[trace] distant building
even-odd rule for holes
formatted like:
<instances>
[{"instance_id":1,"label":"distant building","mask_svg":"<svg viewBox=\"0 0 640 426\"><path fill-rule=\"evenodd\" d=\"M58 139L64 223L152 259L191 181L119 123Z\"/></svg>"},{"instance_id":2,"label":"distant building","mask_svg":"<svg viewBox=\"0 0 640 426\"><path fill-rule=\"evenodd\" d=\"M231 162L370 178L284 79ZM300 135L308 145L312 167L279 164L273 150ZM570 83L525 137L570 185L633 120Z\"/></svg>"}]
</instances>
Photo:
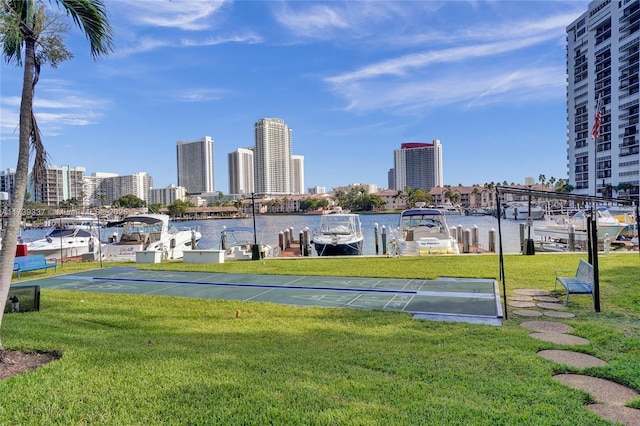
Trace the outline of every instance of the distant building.
<instances>
[{"instance_id":1,"label":"distant building","mask_svg":"<svg viewBox=\"0 0 640 426\"><path fill-rule=\"evenodd\" d=\"M387 187L390 189L394 190L396 189L395 184L396 186L395 177L395 170L396 169L392 168L387 172Z\"/></svg>"},{"instance_id":2,"label":"distant building","mask_svg":"<svg viewBox=\"0 0 640 426\"><path fill-rule=\"evenodd\" d=\"M108 205L120 198L127 195L133 195L148 203L148 196L149 190L153 185L153 179L145 172L140 172L132 175L101 177L96 189L101 205Z\"/></svg>"},{"instance_id":3,"label":"distant building","mask_svg":"<svg viewBox=\"0 0 640 426\"><path fill-rule=\"evenodd\" d=\"M618 197L630 195L637 199L639 193L640 167L640 99L638 61L640 46L640 3L636 1L623 1L597 0L589 3L588 10L567 26L567 110L568 114L567 141L568 176L576 194L601 195L621 184L629 185L629 190L625 193L617 192ZM600 111L596 115L596 105L601 97L602 103ZM596 116L600 115L600 126L595 126Z\"/></svg>"},{"instance_id":4,"label":"distant building","mask_svg":"<svg viewBox=\"0 0 640 426\"><path fill-rule=\"evenodd\" d=\"M229 194L248 195L254 192L254 153L253 148L238 148L236 151L228 154Z\"/></svg>"},{"instance_id":5,"label":"distant building","mask_svg":"<svg viewBox=\"0 0 640 426\"><path fill-rule=\"evenodd\" d=\"M314 195L317 194L325 194L326 192L326 188L322 186L314 186L316 187L311 187L307 189L307 193Z\"/></svg>"},{"instance_id":6,"label":"distant building","mask_svg":"<svg viewBox=\"0 0 640 426\"><path fill-rule=\"evenodd\" d=\"M186 188L187 192L194 194L205 193L214 191L214 142L211 137L206 136L201 139L196 141L178 141L176 146L177 160L177 177L178 185Z\"/></svg>"},{"instance_id":7,"label":"distant building","mask_svg":"<svg viewBox=\"0 0 640 426\"><path fill-rule=\"evenodd\" d=\"M185 201L187 198L186 193L186 189L183 187L172 185L170 185L165 188L151 188L149 191L148 204L158 204L168 206L172 204L177 200Z\"/></svg>"},{"instance_id":8,"label":"distant building","mask_svg":"<svg viewBox=\"0 0 640 426\"><path fill-rule=\"evenodd\" d=\"M422 189L427 192L432 188L443 186L442 146L439 140L435 139L432 143L425 143L413 142L401 144L401 149L394 151L394 173L395 183L392 188L398 190L404 190L406 186L413 189Z\"/></svg>"},{"instance_id":9,"label":"distant building","mask_svg":"<svg viewBox=\"0 0 640 426\"><path fill-rule=\"evenodd\" d=\"M0 171L0 192L5 192L9 194L9 201L11 201L13 190L15 183L16 169L10 168L5 171Z\"/></svg>"},{"instance_id":10,"label":"distant building","mask_svg":"<svg viewBox=\"0 0 640 426\"><path fill-rule=\"evenodd\" d=\"M298 155L291 155L291 188L292 194L299 195L305 193L304 188L304 156Z\"/></svg>"},{"instance_id":11,"label":"distant building","mask_svg":"<svg viewBox=\"0 0 640 426\"><path fill-rule=\"evenodd\" d=\"M83 207L100 206L106 204L106 195L100 189L100 183L103 178L112 177L117 177L118 175L114 173L96 172L89 176L85 176L83 181L85 196L83 202Z\"/></svg>"},{"instance_id":12,"label":"distant building","mask_svg":"<svg viewBox=\"0 0 640 426\"><path fill-rule=\"evenodd\" d=\"M256 194L271 196L286 195L292 194L291 151L291 129L280 118L264 118L257 121L254 126L255 143L254 158L254 182Z\"/></svg>"},{"instance_id":13,"label":"distant building","mask_svg":"<svg viewBox=\"0 0 640 426\"><path fill-rule=\"evenodd\" d=\"M333 191L334 193L340 191L349 192L355 188L359 190L359 188L364 188L366 193L371 194L378 192L378 188L376 184L353 183L345 186L334 187Z\"/></svg>"},{"instance_id":14,"label":"distant building","mask_svg":"<svg viewBox=\"0 0 640 426\"><path fill-rule=\"evenodd\" d=\"M61 202L71 200L76 200L82 205L85 195L83 186L85 167L55 166L51 165L46 167L42 181L37 184L34 183L32 175L30 174L28 189L32 196L30 201L40 202L50 206L58 206Z\"/></svg>"}]
</instances>

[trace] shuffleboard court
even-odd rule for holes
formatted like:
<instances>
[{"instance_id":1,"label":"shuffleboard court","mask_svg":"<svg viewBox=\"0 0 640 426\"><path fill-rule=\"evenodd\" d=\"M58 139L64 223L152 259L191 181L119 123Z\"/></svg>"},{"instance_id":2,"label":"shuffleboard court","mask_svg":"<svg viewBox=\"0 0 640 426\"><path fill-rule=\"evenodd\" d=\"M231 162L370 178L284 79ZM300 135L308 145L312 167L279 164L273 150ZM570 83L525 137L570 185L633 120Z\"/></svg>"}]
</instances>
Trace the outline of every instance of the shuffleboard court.
<instances>
[{"instance_id":1,"label":"shuffleboard court","mask_svg":"<svg viewBox=\"0 0 640 426\"><path fill-rule=\"evenodd\" d=\"M273 275L232 274L197 272L158 271L140 270L135 268L107 268L39 279L29 282L42 288L96 292L140 294L278 303L292 305L391 310L411 313L414 318L469 322L500 325L503 317L497 282L493 279L441 278L433 280L374 278Z\"/></svg>"}]
</instances>

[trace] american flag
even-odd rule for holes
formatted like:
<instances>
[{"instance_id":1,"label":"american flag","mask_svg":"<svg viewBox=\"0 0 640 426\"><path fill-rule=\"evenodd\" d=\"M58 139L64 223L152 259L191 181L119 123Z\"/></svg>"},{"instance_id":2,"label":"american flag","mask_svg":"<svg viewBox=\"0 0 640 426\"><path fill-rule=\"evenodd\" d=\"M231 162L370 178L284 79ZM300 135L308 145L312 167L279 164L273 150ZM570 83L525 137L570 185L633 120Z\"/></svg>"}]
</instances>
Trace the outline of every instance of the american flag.
<instances>
[{"instance_id":1,"label":"american flag","mask_svg":"<svg viewBox=\"0 0 640 426\"><path fill-rule=\"evenodd\" d=\"M600 92L597 102L595 110L594 123L591 131L591 135L592 139L596 139L600 134L601 120L602 116L603 102L601 93Z\"/></svg>"}]
</instances>

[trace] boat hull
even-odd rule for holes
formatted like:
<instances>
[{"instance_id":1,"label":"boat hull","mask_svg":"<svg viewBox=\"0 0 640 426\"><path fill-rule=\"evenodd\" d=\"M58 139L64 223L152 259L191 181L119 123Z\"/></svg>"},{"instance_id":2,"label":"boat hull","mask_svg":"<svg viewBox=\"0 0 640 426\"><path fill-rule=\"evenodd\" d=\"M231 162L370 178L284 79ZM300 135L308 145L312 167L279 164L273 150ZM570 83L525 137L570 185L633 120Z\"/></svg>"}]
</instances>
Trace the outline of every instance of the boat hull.
<instances>
[{"instance_id":1,"label":"boat hull","mask_svg":"<svg viewBox=\"0 0 640 426\"><path fill-rule=\"evenodd\" d=\"M362 251L363 241L346 244L340 244L324 243L314 242L314 247L318 256L342 256L361 255Z\"/></svg>"}]
</instances>

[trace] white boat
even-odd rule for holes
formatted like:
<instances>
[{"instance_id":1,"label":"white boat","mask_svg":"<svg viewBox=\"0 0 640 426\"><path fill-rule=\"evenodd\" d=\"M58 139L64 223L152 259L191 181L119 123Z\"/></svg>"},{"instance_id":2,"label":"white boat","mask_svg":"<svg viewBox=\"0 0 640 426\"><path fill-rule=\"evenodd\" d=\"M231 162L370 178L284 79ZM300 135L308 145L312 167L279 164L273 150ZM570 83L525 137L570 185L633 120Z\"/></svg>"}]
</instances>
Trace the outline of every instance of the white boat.
<instances>
[{"instance_id":1,"label":"white boat","mask_svg":"<svg viewBox=\"0 0 640 426\"><path fill-rule=\"evenodd\" d=\"M399 255L420 255L443 254L460 254L458 243L455 238L452 238L443 212L438 209L424 208L424 203L416 203L416 208L405 210L401 213L398 228L392 230L393 234L391 244L395 249Z\"/></svg>"},{"instance_id":2,"label":"white boat","mask_svg":"<svg viewBox=\"0 0 640 426\"><path fill-rule=\"evenodd\" d=\"M312 236L311 241L318 256L360 255L362 254L364 238L359 214L345 213L338 207L328 214L322 215L320 221L319 228L315 230Z\"/></svg>"},{"instance_id":3,"label":"white boat","mask_svg":"<svg viewBox=\"0 0 640 426\"><path fill-rule=\"evenodd\" d=\"M26 243L27 254L44 254L46 259L61 259L81 256L86 253L94 252L99 249L100 240L99 237L99 229L100 223L97 217L93 216L72 216L53 221L54 225L47 231L45 237L31 242Z\"/></svg>"},{"instance_id":4,"label":"white boat","mask_svg":"<svg viewBox=\"0 0 640 426\"><path fill-rule=\"evenodd\" d=\"M504 213L503 217L506 219L523 220L527 220L530 216L532 220L540 220L544 218L545 214L545 210L537 204L533 203L532 202L529 213L529 202L514 202L507 205L504 209Z\"/></svg>"},{"instance_id":5,"label":"white boat","mask_svg":"<svg viewBox=\"0 0 640 426\"><path fill-rule=\"evenodd\" d=\"M185 250L195 249L202 236L198 229L192 228L178 228L170 224L168 215L160 214L140 214L127 216L123 220L109 223L107 227L124 227L119 237L116 231L110 238L110 242L102 247L102 256L103 260L136 261L136 252L145 251L154 251L163 252L163 259L181 259Z\"/></svg>"},{"instance_id":6,"label":"white boat","mask_svg":"<svg viewBox=\"0 0 640 426\"><path fill-rule=\"evenodd\" d=\"M280 254L280 247L274 247L263 242L263 234L261 230L250 227L233 227L229 228L223 226L221 234L220 243L221 249L225 251L225 260L253 260L253 248L257 240L258 252L261 259L266 258L278 257Z\"/></svg>"},{"instance_id":7,"label":"white boat","mask_svg":"<svg viewBox=\"0 0 640 426\"><path fill-rule=\"evenodd\" d=\"M549 217L545 226L536 227L532 228L535 234L548 240L556 241L566 243L573 237L573 240L577 242L584 242L588 240L587 231L587 218L590 213L583 210L578 210L571 216ZM598 207L596 210L596 218L597 236L598 240L603 240L607 235L612 241L617 239L621 232L627 225L620 222L604 207Z\"/></svg>"},{"instance_id":8,"label":"white boat","mask_svg":"<svg viewBox=\"0 0 640 426\"><path fill-rule=\"evenodd\" d=\"M451 204L446 204L437 206L436 205L436 209L441 210L442 214L449 215L460 215L463 213L463 209L459 206L455 206Z\"/></svg>"}]
</instances>

